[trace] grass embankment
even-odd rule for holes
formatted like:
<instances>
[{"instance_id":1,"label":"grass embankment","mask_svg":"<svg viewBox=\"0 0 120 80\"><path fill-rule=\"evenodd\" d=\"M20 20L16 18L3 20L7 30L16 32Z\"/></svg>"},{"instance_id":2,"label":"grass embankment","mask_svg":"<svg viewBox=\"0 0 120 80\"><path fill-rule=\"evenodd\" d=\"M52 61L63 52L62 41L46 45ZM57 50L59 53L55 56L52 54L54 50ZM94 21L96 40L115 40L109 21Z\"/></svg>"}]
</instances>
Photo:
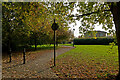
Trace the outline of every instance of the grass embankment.
<instances>
[{"instance_id":1,"label":"grass embankment","mask_svg":"<svg viewBox=\"0 0 120 80\"><path fill-rule=\"evenodd\" d=\"M56 62L56 67L54 67L52 68L55 73L61 78L67 78L65 77L74 78L103 78L103 77L105 78L109 76L110 75L117 75L118 71L118 59L117 46L114 46L112 50L111 50L109 54L110 46L108 45L75 45L76 48L73 49L57 57ZM52 65L54 64L52 63L51 63Z\"/></svg>"}]
</instances>

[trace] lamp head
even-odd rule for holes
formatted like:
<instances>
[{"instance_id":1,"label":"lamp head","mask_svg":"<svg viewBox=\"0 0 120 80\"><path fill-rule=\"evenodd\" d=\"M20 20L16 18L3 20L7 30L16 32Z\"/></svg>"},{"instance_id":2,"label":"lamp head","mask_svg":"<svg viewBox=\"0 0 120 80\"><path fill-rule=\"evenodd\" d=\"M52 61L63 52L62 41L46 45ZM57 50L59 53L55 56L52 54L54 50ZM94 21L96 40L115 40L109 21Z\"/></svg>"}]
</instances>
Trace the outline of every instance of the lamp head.
<instances>
[{"instance_id":1,"label":"lamp head","mask_svg":"<svg viewBox=\"0 0 120 80\"><path fill-rule=\"evenodd\" d=\"M59 27L57 23L55 23L55 19L54 18L54 22L51 27L53 29L51 30L55 30L54 31L58 29Z\"/></svg>"}]
</instances>

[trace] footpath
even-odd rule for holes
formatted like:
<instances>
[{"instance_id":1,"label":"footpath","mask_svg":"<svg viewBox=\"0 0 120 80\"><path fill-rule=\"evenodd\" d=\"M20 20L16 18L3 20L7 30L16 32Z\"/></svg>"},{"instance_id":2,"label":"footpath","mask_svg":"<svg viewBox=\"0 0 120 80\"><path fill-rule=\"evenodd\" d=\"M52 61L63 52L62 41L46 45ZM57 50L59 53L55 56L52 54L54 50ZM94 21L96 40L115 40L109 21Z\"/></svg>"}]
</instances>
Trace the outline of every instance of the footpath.
<instances>
[{"instance_id":1,"label":"footpath","mask_svg":"<svg viewBox=\"0 0 120 80\"><path fill-rule=\"evenodd\" d=\"M31 58L33 54L34 58L35 59L27 59L25 64L22 64L22 58L20 61L14 60L10 63L3 63L2 66L2 78L57 78L57 75L52 71L50 67L52 66L49 65L49 61L54 58L54 55L53 50L42 50L38 53L35 53L25 57L29 57ZM66 52L74 48L75 47L71 47L65 46L56 50L56 56L57 56Z\"/></svg>"}]
</instances>

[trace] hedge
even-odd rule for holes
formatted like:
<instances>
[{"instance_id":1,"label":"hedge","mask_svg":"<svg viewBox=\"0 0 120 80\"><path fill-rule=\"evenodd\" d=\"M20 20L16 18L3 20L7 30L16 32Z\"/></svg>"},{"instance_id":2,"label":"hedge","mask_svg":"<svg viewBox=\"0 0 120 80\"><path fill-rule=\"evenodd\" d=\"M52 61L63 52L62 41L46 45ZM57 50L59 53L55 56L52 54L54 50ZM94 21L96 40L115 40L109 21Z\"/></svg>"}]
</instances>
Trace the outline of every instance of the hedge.
<instances>
[{"instance_id":1,"label":"hedge","mask_svg":"<svg viewBox=\"0 0 120 80\"><path fill-rule=\"evenodd\" d=\"M109 45L109 43L114 42L114 38L99 38L95 39L94 38L90 39L74 39L74 44L77 45Z\"/></svg>"}]
</instances>

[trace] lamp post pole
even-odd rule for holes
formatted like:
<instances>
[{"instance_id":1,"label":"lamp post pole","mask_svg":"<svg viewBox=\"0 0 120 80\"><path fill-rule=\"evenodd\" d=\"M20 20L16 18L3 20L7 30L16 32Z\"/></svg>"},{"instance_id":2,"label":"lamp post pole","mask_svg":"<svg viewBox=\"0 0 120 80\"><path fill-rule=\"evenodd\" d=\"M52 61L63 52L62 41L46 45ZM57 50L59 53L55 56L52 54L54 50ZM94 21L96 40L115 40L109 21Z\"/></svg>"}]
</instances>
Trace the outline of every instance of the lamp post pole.
<instances>
[{"instance_id":1,"label":"lamp post pole","mask_svg":"<svg viewBox=\"0 0 120 80\"><path fill-rule=\"evenodd\" d=\"M55 41L56 43L55 38L55 32L59 27L57 23L55 23L55 19L54 18L54 22L51 27L54 32L54 66L56 66L55 63L55 58L56 56L55 53L56 55L55 50Z\"/></svg>"},{"instance_id":2,"label":"lamp post pole","mask_svg":"<svg viewBox=\"0 0 120 80\"><path fill-rule=\"evenodd\" d=\"M56 55L55 50L55 29L54 32L54 67L55 65L55 58L56 56L55 53Z\"/></svg>"}]
</instances>

